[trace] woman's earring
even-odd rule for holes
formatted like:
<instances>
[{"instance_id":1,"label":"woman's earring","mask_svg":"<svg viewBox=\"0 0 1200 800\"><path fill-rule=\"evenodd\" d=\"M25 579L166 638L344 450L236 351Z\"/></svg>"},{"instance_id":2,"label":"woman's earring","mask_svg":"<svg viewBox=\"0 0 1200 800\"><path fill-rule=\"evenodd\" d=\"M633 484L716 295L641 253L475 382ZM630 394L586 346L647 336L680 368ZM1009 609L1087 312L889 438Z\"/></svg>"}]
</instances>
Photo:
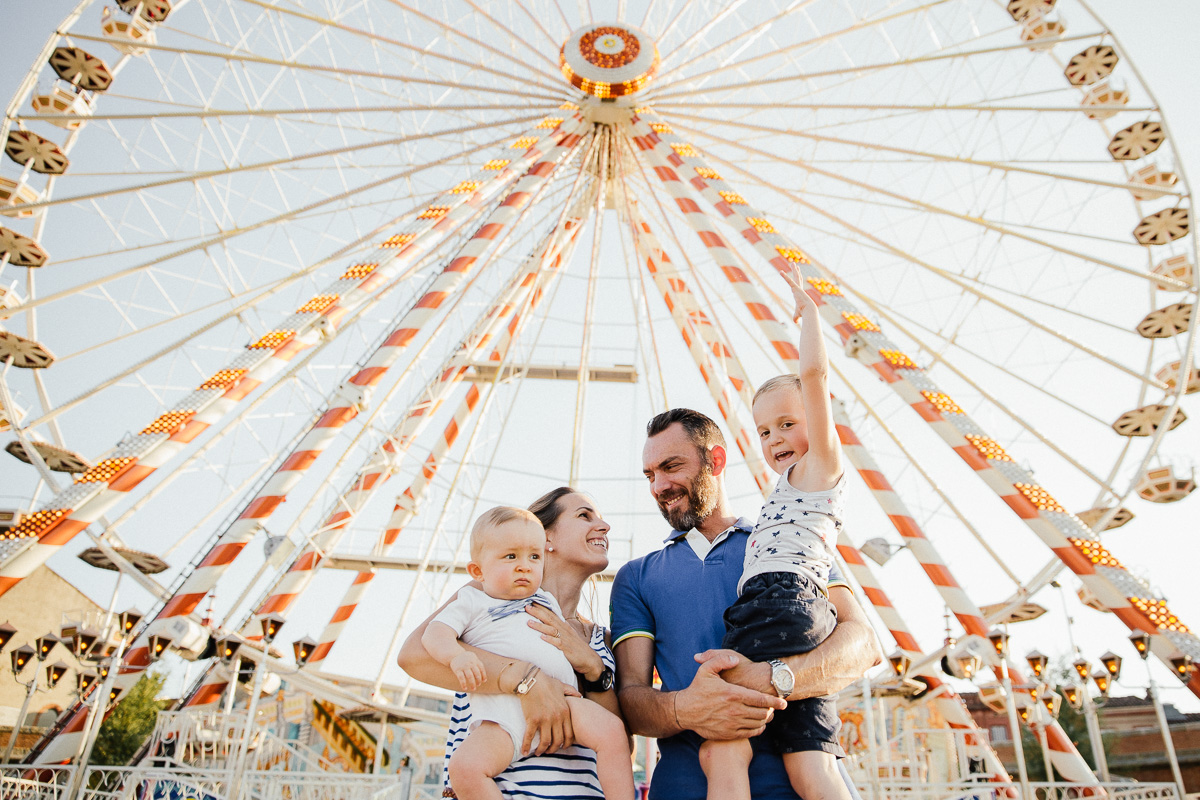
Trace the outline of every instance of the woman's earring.
<instances>
[{"instance_id":1,"label":"woman's earring","mask_svg":"<svg viewBox=\"0 0 1200 800\"><path fill-rule=\"evenodd\" d=\"M546 548L548 552L553 552L554 548L551 546L549 546Z\"/></svg>"}]
</instances>

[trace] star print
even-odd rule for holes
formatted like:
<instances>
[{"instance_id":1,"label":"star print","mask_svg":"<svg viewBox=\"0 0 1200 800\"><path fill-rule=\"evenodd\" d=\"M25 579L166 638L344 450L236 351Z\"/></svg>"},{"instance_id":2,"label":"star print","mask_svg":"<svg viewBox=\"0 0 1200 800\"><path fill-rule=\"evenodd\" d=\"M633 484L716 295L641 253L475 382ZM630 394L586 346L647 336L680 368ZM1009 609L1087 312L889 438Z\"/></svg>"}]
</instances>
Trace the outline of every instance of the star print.
<instances>
[{"instance_id":1,"label":"star print","mask_svg":"<svg viewBox=\"0 0 1200 800\"><path fill-rule=\"evenodd\" d=\"M783 519L782 514L776 514L772 519L776 521Z\"/></svg>"}]
</instances>

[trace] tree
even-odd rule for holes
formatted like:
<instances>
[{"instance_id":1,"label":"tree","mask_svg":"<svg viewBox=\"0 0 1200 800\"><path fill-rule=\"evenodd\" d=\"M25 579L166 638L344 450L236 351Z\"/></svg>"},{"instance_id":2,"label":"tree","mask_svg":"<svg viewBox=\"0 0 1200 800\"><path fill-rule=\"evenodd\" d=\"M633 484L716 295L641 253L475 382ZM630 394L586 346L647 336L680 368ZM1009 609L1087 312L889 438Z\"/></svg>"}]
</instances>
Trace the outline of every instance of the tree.
<instances>
[{"instance_id":1,"label":"tree","mask_svg":"<svg viewBox=\"0 0 1200 800\"><path fill-rule=\"evenodd\" d=\"M164 682L163 674L147 672L124 696L101 726L93 751L91 761L93 765L117 766L127 764L153 730L158 712L164 706L156 698Z\"/></svg>"}]
</instances>

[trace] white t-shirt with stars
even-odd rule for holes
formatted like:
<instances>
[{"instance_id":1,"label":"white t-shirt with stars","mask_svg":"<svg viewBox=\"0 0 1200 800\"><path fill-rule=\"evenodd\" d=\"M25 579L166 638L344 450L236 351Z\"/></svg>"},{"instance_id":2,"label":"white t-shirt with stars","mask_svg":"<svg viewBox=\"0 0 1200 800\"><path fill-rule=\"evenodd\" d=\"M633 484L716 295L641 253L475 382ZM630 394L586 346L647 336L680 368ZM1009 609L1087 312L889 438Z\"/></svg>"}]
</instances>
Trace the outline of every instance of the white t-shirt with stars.
<instances>
[{"instance_id":1,"label":"white t-shirt with stars","mask_svg":"<svg viewBox=\"0 0 1200 800\"><path fill-rule=\"evenodd\" d=\"M830 490L802 493L788 482L789 467L780 477L766 504L762 508L758 521L746 547L743 572L738 585L739 595L749 577L770 572L789 572L804 575L812 579L823 591L827 591L830 569L833 563L833 548L843 520L846 477L845 472Z\"/></svg>"}]
</instances>

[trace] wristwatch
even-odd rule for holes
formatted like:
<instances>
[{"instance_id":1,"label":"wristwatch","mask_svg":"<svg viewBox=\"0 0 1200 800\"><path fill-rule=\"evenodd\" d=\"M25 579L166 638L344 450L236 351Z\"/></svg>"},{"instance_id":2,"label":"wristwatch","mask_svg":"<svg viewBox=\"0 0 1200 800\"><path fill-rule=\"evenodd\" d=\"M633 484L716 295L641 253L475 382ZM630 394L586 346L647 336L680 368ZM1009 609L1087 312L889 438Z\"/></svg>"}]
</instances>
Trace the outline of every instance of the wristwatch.
<instances>
[{"instance_id":1,"label":"wristwatch","mask_svg":"<svg viewBox=\"0 0 1200 800\"><path fill-rule=\"evenodd\" d=\"M787 699L795 687L795 677L790 667L784 662L778 659L772 659L768 663L771 668L771 677L770 682L779 697Z\"/></svg>"},{"instance_id":2,"label":"wristwatch","mask_svg":"<svg viewBox=\"0 0 1200 800\"><path fill-rule=\"evenodd\" d=\"M611 668L605 666L597 679L593 681L587 679L580 674L580 687L582 692L603 692L611 690L614 685L614 674Z\"/></svg>"}]
</instances>

